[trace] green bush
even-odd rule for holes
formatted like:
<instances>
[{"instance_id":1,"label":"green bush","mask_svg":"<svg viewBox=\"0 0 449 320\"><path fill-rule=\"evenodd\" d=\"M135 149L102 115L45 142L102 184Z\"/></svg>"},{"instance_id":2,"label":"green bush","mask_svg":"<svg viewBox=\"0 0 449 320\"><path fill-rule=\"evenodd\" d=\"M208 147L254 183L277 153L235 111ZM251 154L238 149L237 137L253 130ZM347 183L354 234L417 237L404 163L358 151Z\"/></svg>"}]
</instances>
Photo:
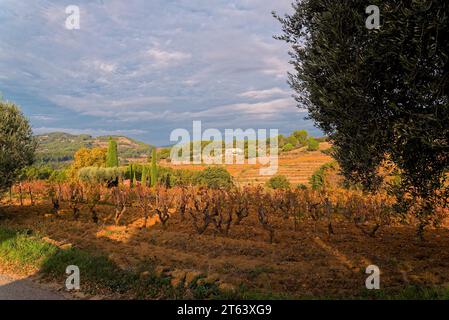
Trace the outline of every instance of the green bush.
<instances>
[{"instance_id":1,"label":"green bush","mask_svg":"<svg viewBox=\"0 0 449 320\"><path fill-rule=\"evenodd\" d=\"M20 175L23 181L24 180L45 180L49 179L55 169L50 168L52 167L46 166L30 166L23 169L22 170Z\"/></svg>"},{"instance_id":2,"label":"green bush","mask_svg":"<svg viewBox=\"0 0 449 320\"><path fill-rule=\"evenodd\" d=\"M287 142L285 136L284 136L281 134L279 134L278 137L278 145L281 149Z\"/></svg>"},{"instance_id":3,"label":"green bush","mask_svg":"<svg viewBox=\"0 0 449 320\"><path fill-rule=\"evenodd\" d=\"M293 147L297 147L299 143L298 139L292 134L293 135L291 135L286 139L287 143L291 144Z\"/></svg>"},{"instance_id":4,"label":"green bush","mask_svg":"<svg viewBox=\"0 0 449 320\"><path fill-rule=\"evenodd\" d=\"M307 150L310 151L317 151L319 148L319 143L315 138L311 137L309 137L309 139L307 141Z\"/></svg>"},{"instance_id":5,"label":"green bush","mask_svg":"<svg viewBox=\"0 0 449 320\"><path fill-rule=\"evenodd\" d=\"M331 148L328 148L320 151L324 154L330 156L332 156L334 152L334 148L333 147L329 147Z\"/></svg>"},{"instance_id":6,"label":"green bush","mask_svg":"<svg viewBox=\"0 0 449 320\"><path fill-rule=\"evenodd\" d=\"M171 177L170 182L171 182L171 186L185 186L194 185L195 183L195 178L198 174L199 173L191 170L183 169L179 169L177 170L170 170ZM163 177L167 175L167 173L163 171L161 171L161 176ZM163 168L164 171L168 168Z\"/></svg>"},{"instance_id":7,"label":"green bush","mask_svg":"<svg viewBox=\"0 0 449 320\"><path fill-rule=\"evenodd\" d=\"M53 171L48 179L49 181L58 183L63 182L67 180L67 171L62 169L60 170L55 170Z\"/></svg>"},{"instance_id":8,"label":"green bush","mask_svg":"<svg viewBox=\"0 0 449 320\"><path fill-rule=\"evenodd\" d=\"M290 183L286 177L282 175L276 175L272 177L267 181L266 186L272 189L286 189L290 188Z\"/></svg>"},{"instance_id":9,"label":"green bush","mask_svg":"<svg viewBox=\"0 0 449 320\"><path fill-rule=\"evenodd\" d=\"M282 151L285 152L286 152L290 151L294 149L294 146L290 143L285 144L282 148Z\"/></svg>"},{"instance_id":10,"label":"green bush","mask_svg":"<svg viewBox=\"0 0 449 320\"><path fill-rule=\"evenodd\" d=\"M301 183L297 185L296 188L296 189L301 190L306 190L308 189L307 185Z\"/></svg>"},{"instance_id":11,"label":"green bush","mask_svg":"<svg viewBox=\"0 0 449 320\"><path fill-rule=\"evenodd\" d=\"M158 152L157 157L159 159L168 159L170 158L170 154L171 150L170 148L164 148L162 149Z\"/></svg>"},{"instance_id":12,"label":"green bush","mask_svg":"<svg viewBox=\"0 0 449 320\"><path fill-rule=\"evenodd\" d=\"M194 179L194 183L198 185L205 186L212 188L230 188L233 184L232 177L228 171L223 167L209 167L197 173Z\"/></svg>"},{"instance_id":13,"label":"green bush","mask_svg":"<svg viewBox=\"0 0 449 320\"><path fill-rule=\"evenodd\" d=\"M336 165L336 162L331 162L323 165L317 170L314 172L310 179L310 184L313 190L319 190L323 189L326 185L326 176L329 170L335 169Z\"/></svg>"},{"instance_id":14,"label":"green bush","mask_svg":"<svg viewBox=\"0 0 449 320\"><path fill-rule=\"evenodd\" d=\"M85 182L94 183L101 183L118 179L124 177L124 169L117 167L103 168L93 167L86 167L78 170L78 177L81 181Z\"/></svg>"},{"instance_id":15,"label":"green bush","mask_svg":"<svg viewBox=\"0 0 449 320\"><path fill-rule=\"evenodd\" d=\"M293 134L296 138L301 146L303 146L307 145L308 132L305 130L297 130L293 132Z\"/></svg>"}]
</instances>

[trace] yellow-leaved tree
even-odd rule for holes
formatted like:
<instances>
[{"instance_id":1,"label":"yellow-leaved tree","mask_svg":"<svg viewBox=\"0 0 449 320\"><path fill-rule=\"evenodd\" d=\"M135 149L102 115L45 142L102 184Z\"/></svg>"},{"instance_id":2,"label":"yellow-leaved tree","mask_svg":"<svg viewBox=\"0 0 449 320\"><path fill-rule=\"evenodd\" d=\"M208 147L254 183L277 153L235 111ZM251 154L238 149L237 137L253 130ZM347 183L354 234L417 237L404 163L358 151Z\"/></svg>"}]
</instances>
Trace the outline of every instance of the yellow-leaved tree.
<instances>
[{"instance_id":1,"label":"yellow-leaved tree","mask_svg":"<svg viewBox=\"0 0 449 320\"><path fill-rule=\"evenodd\" d=\"M107 148L93 148L91 149L83 147L76 152L74 156L74 161L69 169L69 178L74 179L77 175L78 170L84 167L106 167L106 160Z\"/></svg>"}]
</instances>

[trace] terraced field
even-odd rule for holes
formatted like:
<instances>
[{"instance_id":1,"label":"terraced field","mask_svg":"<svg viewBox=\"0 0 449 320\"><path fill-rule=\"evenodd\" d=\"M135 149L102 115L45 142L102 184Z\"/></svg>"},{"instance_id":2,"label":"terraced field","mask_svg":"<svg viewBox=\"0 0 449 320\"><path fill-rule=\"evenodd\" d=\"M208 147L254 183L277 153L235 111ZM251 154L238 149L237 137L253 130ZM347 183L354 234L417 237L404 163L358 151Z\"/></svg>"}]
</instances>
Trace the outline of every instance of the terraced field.
<instances>
[{"instance_id":1,"label":"terraced field","mask_svg":"<svg viewBox=\"0 0 449 320\"><path fill-rule=\"evenodd\" d=\"M303 184L307 184L314 171L324 164L333 161L331 157L321 152L321 150L325 150L331 146L327 143L320 143L320 151L309 152L304 149L297 149L287 153L281 153L279 157L279 166L277 174L284 175L286 176L292 185ZM235 179L236 182L241 185L254 184L264 184L271 176L262 176L259 171L260 171L261 165L241 164L243 165L226 165L227 169ZM201 170L205 168L205 165L175 165L166 163L165 166L169 166L176 169L180 169Z\"/></svg>"}]
</instances>

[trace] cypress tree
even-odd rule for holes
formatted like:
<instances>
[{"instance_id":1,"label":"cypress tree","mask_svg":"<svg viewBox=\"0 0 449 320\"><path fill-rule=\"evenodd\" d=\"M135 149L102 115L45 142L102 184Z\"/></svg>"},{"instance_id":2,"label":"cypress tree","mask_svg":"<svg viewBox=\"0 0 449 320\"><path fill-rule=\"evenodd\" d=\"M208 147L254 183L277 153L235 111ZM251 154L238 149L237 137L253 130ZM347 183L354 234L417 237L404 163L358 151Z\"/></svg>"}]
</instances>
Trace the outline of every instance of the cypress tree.
<instances>
[{"instance_id":1,"label":"cypress tree","mask_svg":"<svg viewBox=\"0 0 449 320\"><path fill-rule=\"evenodd\" d=\"M147 174L147 167L145 166L143 166L142 171L141 182L142 186L146 186L148 185L147 182L148 179Z\"/></svg>"},{"instance_id":2,"label":"cypress tree","mask_svg":"<svg viewBox=\"0 0 449 320\"><path fill-rule=\"evenodd\" d=\"M133 166L131 163L128 167L128 174L130 182L130 186L133 187L133 175L134 177L133 170Z\"/></svg>"},{"instance_id":3,"label":"cypress tree","mask_svg":"<svg viewBox=\"0 0 449 320\"><path fill-rule=\"evenodd\" d=\"M106 165L108 167L117 167L119 166L118 155L117 146L117 142L110 137L109 139L109 143L107 152Z\"/></svg>"},{"instance_id":4,"label":"cypress tree","mask_svg":"<svg viewBox=\"0 0 449 320\"><path fill-rule=\"evenodd\" d=\"M156 186L157 182L158 171L157 170L157 158L156 150L154 147L152 150L151 169L151 185L152 187Z\"/></svg>"},{"instance_id":5,"label":"cypress tree","mask_svg":"<svg viewBox=\"0 0 449 320\"><path fill-rule=\"evenodd\" d=\"M137 183L136 172L137 171L133 170L133 177L132 184L133 186L137 186Z\"/></svg>"}]
</instances>

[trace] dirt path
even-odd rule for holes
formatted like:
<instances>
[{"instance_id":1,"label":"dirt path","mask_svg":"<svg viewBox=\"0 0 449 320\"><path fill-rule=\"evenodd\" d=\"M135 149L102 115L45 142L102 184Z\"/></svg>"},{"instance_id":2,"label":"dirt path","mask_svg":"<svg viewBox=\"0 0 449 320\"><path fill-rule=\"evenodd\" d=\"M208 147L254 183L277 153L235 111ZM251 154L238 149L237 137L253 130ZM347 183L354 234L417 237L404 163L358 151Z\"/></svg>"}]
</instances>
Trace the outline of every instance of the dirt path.
<instances>
[{"instance_id":1,"label":"dirt path","mask_svg":"<svg viewBox=\"0 0 449 320\"><path fill-rule=\"evenodd\" d=\"M62 300L66 299L63 295L52 291L51 290L42 288L37 284L27 279L16 279L11 277L11 276L0 274L0 300Z\"/></svg>"}]
</instances>

